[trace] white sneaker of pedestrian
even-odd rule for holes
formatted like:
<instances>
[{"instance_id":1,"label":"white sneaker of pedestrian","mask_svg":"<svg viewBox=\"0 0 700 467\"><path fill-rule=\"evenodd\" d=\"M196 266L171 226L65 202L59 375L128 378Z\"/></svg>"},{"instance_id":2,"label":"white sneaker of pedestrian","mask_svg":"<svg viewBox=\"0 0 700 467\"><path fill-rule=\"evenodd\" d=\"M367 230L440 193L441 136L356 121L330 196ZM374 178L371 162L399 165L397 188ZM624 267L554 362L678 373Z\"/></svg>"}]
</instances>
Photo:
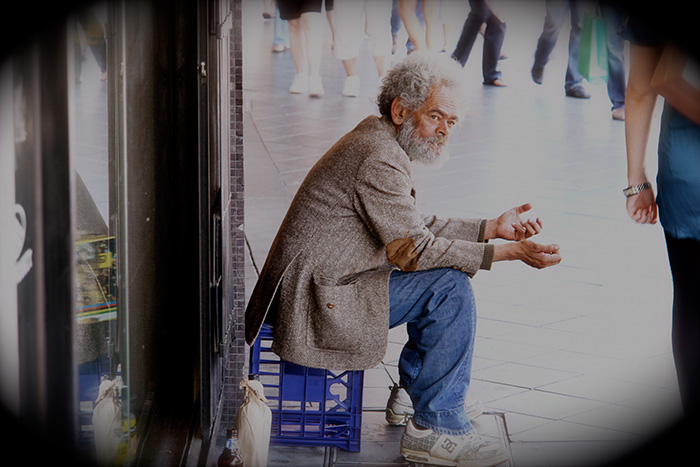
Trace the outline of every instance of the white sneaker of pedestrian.
<instances>
[{"instance_id":1,"label":"white sneaker of pedestrian","mask_svg":"<svg viewBox=\"0 0 700 467\"><path fill-rule=\"evenodd\" d=\"M309 82L309 95L313 97L322 97L325 92L322 82L321 77L317 75L310 77Z\"/></svg>"},{"instance_id":2,"label":"white sneaker of pedestrian","mask_svg":"<svg viewBox=\"0 0 700 467\"><path fill-rule=\"evenodd\" d=\"M391 393L387 402L386 413L385 417L388 424L394 426L405 426L408 420L412 417L414 412L411 399L405 389L396 384L391 387ZM467 397L465 404L465 410L469 419L473 420L483 414L483 405L476 399Z\"/></svg>"},{"instance_id":3,"label":"white sneaker of pedestrian","mask_svg":"<svg viewBox=\"0 0 700 467\"><path fill-rule=\"evenodd\" d=\"M296 74L292 84L289 89L290 93L295 94L301 94L305 93L309 91L309 77L306 75Z\"/></svg>"},{"instance_id":4,"label":"white sneaker of pedestrian","mask_svg":"<svg viewBox=\"0 0 700 467\"><path fill-rule=\"evenodd\" d=\"M342 93L343 96L351 97L355 97L359 96L360 92L360 80L359 76L355 75L351 75L346 77L343 88Z\"/></svg>"},{"instance_id":5,"label":"white sneaker of pedestrian","mask_svg":"<svg viewBox=\"0 0 700 467\"><path fill-rule=\"evenodd\" d=\"M511 459L508 450L502 443L484 441L474 430L466 434L460 435L452 435L436 432L430 429L419 429L412 419L407 425L401 441L400 450L402 456L409 462L436 465L467 467L492 467L503 463Z\"/></svg>"}]
</instances>

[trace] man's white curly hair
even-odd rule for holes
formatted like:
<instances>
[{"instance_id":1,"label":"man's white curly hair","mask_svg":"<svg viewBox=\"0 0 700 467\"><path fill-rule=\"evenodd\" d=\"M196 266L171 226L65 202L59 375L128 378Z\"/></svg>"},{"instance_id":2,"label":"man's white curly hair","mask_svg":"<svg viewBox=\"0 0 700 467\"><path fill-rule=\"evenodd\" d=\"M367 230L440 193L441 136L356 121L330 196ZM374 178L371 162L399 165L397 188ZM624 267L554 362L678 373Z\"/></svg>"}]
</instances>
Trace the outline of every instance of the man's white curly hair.
<instances>
[{"instance_id":1,"label":"man's white curly hair","mask_svg":"<svg viewBox=\"0 0 700 467\"><path fill-rule=\"evenodd\" d=\"M419 109L425 102L434 86L445 85L455 90L458 102L456 102L460 118L466 109L467 100L464 82L465 77L462 66L448 54L429 52L414 52L388 70L383 79L376 102L378 106L380 114L385 117L391 117L391 104L396 97L400 97L403 106L412 111Z\"/></svg>"}]
</instances>

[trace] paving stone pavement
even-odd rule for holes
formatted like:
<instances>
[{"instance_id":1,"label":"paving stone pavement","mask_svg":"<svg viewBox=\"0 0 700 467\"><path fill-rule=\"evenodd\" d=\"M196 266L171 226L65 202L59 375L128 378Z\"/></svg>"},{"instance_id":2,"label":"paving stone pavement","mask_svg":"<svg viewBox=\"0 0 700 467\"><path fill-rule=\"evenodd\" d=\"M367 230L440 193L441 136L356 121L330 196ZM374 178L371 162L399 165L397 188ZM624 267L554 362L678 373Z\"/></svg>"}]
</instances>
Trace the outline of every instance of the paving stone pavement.
<instances>
[{"instance_id":1,"label":"paving stone pavement","mask_svg":"<svg viewBox=\"0 0 700 467\"><path fill-rule=\"evenodd\" d=\"M479 315L470 396L480 399L488 412L474 422L479 433L510 445L513 466L601 465L647 442L676 419L680 412L670 341L672 287L661 226L638 226L627 217L622 189L626 184L624 123L612 120L605 85L590 85L591 100L565 98L563 89L568 33L564 27L541 86L534 85L530 76L532 57L544 16L542 0L501 2L508 27L503 50L509 57L498 64L508 88L483 87L481 76L481 38L477 42L463 72L471 91L469 111L451 140L451 159L441 168L414 167L420 209L443 216L492 217L527 201L545 225L538 242L560 244L563 263L539 272L520 263L496 263L490 271L480 271L473 280ZM326 29L322 73L326 94L320 99L288 92L295 71L290 51L272 53L273 20L262 20L262 1L244 0L244 124L246 233L251 250L246 278L248 294L294 193L310 167L341 136L368 114L376 113L374 102L378 82L372 58L365 44L357 65L362 80L360 97L342 97L341 91L345 75L342 64L333 54L330 28ZM398 378L396 363L406 336L404 327L392 330L384 364L365 372L362 449L358 454L336 449L272 446L270 465L404 465L397 446L403 429L387 426L382 417L392 380ZM466 1L448 2L451 40L455 41L469 8ZM649 142L649 160L655 162L655 137Z\"/></svg>"}]
</instances>

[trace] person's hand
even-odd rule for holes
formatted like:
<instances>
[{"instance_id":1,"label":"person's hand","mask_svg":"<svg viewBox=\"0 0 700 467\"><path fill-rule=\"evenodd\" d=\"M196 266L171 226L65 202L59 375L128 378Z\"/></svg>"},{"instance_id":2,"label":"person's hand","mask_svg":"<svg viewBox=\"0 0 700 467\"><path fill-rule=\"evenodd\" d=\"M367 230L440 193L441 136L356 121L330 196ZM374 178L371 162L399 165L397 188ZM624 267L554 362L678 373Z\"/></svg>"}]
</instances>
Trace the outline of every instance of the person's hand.
<instances>
[{"instance_id":1,"label":"person's hand","mask_svg":"<svg viewBox=\"0 0 700 467\"><path fill-rule=\"evenodd\" d=\"M524 240L517 242L494 246L494 261L505 261L520 260L534 268L541 269L561 263L561 256L559 253L559 246L556 244L544 245L538 244L529 240Z\"/></svg>"},{"instance_id":2,"label":"person's hand","mask_svg":"<svg viewBox=\"0 0 700 467\"><path fill-rule=\"evenodd\" d=\"M486 239L499 238L514 241L520 241L531 237L542 231L542 223L540 219L523 221L519 216L533 208L528 202L520 206L513 208L499 216L498 218L487 221Z\"/></svg>"},{"instance_id":3,"label":"person's hand","mask_svg":"<svg viewBox=\"0 0 700 467\"><path fill-rule=\"evenodd\" d=\"M538 244L528 240L525 240L514 244L520 247L521 251L519 259L530 266L539 269L541 269L559 264L561 261L561 256L559 253L559 246L555 244L547 245Z\"/></svg>"},{"instance_id":4,"label":"person's hand","mask_svg":"<svg viewBox=\"0 0 700 467\"><path fill-rule=\"evenodd\" d=\"M658 216L654 193L652 189L647 189L635 195L628 197L626 202L626 206L629 216L636 222L642 224L656 224Z\"/></svg>"}]
</instances>

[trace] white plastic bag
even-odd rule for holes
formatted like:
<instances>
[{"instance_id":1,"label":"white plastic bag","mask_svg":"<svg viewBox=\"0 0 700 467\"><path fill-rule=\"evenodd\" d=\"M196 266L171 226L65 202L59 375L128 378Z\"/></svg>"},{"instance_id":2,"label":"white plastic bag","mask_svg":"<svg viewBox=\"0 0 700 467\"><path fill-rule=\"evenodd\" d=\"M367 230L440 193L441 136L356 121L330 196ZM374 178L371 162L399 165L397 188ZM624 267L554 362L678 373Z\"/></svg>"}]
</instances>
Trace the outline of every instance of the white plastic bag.
<instances>
[{"instance_id":1,"label":"white plastic bag","mask_svg":"<svg viewBox=\"0 0 700 467\"><path fill-rule=\"evenodd\" d=\"M245 389L245 399L236 417L236 427L238 434L238 443L244 467L265 467L267 464L272 416L270 407L267 406L262 383L256 380L244 380L240 381L240 387Z\"/></svg>"},{"instance_id":2,"label":"white plastic bag","mask_svg":"<svg viewBox=\"0 0 700 467\"><path fill-rule=\"evenodd\" d=\"M119 381L105 380L100 384L98 396L92 418L94 433L97 459L100 465L108 465L112 464L115 451L121 439L121 404L119 400L118 393L120 386Z\"/></svg>"}]
</instances>

